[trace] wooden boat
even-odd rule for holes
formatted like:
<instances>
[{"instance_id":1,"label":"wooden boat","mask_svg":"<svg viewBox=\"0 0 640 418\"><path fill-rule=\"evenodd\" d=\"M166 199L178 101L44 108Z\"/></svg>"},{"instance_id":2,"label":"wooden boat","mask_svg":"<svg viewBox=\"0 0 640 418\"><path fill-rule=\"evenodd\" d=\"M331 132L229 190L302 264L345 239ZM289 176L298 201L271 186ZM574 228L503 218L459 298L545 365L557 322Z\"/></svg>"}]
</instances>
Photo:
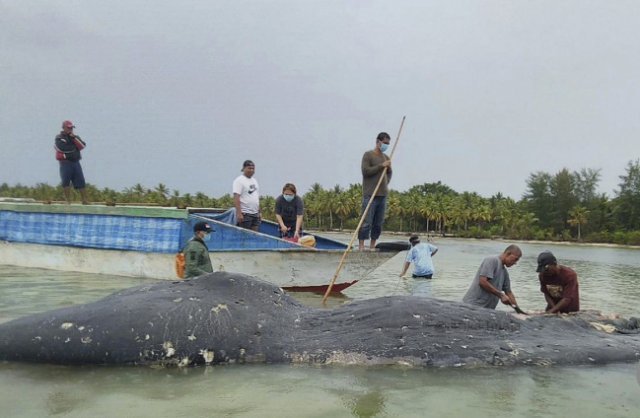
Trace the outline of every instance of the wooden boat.
<instances>
[{"instance_id":1,"label":"wooden boat","mask_svg":"<svg viewBox=\"0 0 640 418\"><path fill-rule=\"evenodd\" d=\"M338 241L315 234L316 248L309 248L279 238L277 224L264 220L259 232L239 228L233 224L232 210L195 208L180 209L161 207L47 204L32 202L0 201L0 265L10 265L92 273L176 280L174 265L175 255L193 235L193 224L202 220L210 222L215 231L208 243L214 270L234 271L256 276L282 287L294 290L323 291L330 281L347 246ZM334 291L340 291L361 279L398 252L397 251L349 252Z\"/></svg>"}]
</instances>

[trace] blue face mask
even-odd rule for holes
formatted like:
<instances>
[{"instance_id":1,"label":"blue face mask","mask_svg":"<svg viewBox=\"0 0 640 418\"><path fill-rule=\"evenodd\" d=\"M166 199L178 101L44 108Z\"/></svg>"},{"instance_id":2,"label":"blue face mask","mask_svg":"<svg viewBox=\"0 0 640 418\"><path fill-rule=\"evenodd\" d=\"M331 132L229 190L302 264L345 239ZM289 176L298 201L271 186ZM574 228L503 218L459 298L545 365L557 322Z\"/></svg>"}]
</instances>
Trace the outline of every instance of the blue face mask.
<instances>
[{"instance_id":1,"label":"blue face mask","mask_svg":"<svg viewBox=\"0 0 640 418\"><path fill-rule=\"evenodd\" d=\"M211 233L206 233L203 238L203 241L208 242L210 241L211 237Z\"/></svg>"},{"instance_id":2,"label":"blue face mask","mask_svg":"<svg viewBox=\"0 0 640 418\"><path fill-rule=\"evenodd\" d=\"M288 202L294 201L293 200L295 196L296 195L293 195L283 194L284 199Z\"/></svg>"},{"instance_id":3,"label":"blue face mask","mask_svg":"<svg viewBox=\"0 0 640 418\"><path fill-rule=\"evenodd\" d=\"M383 153L388 149L389 145L390 144L382 143L381 144L380 149Z\"/></svg>"}]
</instances>

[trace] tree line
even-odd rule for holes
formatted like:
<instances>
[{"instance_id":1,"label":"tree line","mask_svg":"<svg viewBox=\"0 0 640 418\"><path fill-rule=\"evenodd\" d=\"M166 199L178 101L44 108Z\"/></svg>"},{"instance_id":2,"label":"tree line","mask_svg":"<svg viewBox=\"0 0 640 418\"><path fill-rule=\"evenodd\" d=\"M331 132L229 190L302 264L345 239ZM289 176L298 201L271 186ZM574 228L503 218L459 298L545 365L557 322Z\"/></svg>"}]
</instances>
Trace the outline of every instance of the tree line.
<instances>
[{"instance_id":1,"label":"tree line","mask_svg":"<svg viewBox=\"0 0 640 418\"><path fill-rule=\"evenodd\" d=\"M612 198L596 192L600 177L600 170L586 169L572 172L565 168L554 174L543 172L531 173L526 182L526 192L518 202L499 193L487 199L474 192L458 192L439 182L417 185L404 192L389 190L385 229L394 231L428 233L478 238L502 237L507 239L593 242L640 245L640 159L628 163ZM305 203L305 228L328 229L355 229L360 219L362 192L361 184L352 184L346 188L338 186L326 189L316 182L302 197ZM138 184L119 192L109 188L100 189L89 183L86 188L89 201L110 204L141 204L180 207L206 207L233 208L233 198L228 193L216 199L200 192L183 194L161 183L151 189ZM64 200L61 187L40 183L34 186L10 185L3 183L0 187L0 197L29 198L47 202ZM261 196L262 217L274 220L275 198L271 196Z\"/></svg>"}]
</instances>

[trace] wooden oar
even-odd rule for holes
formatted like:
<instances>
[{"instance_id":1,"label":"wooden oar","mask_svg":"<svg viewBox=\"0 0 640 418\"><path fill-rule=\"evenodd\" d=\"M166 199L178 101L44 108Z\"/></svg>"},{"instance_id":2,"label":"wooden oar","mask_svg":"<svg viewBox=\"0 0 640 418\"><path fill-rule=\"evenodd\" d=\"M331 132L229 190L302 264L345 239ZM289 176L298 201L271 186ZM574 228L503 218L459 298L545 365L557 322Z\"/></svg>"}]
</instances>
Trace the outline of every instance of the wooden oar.
<instances>
[{"instance_id":1,"label":"wooden oar","mask_svg":"<svg viewBox=\"0 0 640 418\"><path fill-rule=\"evenodd\" d=\"M364 210L359 222L344 253L343 254L336 271L326 291L322 300L323 305L325 303L341 270L347 255L351 248L367 214L373 200L388 170L388 167L384 167L377 184L367 205ZM406 116L403 116L396 140L389 156L389 161L391 161L399 140L405 120Z\"/></svg>"}]
</instances>

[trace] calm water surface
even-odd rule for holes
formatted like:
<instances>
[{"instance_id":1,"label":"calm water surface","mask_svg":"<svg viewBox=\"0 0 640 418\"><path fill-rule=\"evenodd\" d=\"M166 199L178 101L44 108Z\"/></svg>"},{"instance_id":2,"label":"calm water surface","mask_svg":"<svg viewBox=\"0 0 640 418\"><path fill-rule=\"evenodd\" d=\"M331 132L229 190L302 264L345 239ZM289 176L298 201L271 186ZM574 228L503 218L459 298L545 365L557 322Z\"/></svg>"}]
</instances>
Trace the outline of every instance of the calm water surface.
<instances>
[{"instance_id":1,"label":"calm water surface","mask_svg":"<svg viewBox=\"0 0 640 418\"><path fill-rule=\"evenodd\" d=\"M536 417L559 416L604 417L640 417L640 380L638 364L618 364L601 367L544 367L468 369L412 369L401 367L359 367L271 365L241 365L191 368L186 370L125 367L72 367L6 363L0 363L0 415L10 417L103 417L199 417L216 416L239 417L370 417L424 416L445 417ZM544 249L552 250L561 263L573 267L579 274L582 308L620 313L626 316L640 316L640 250L632 249L555 245L521 244L525 256L510 271L513 289L523 309L531 311L544 309L544 299L536 283L535 258ZM501 253L508 242L437 239L433 242L441 249L434 259L437 271L432 281L398 278L405 253L392 258L369 277L347 290L342 297L331 298L329 306L336 306L354 299L413 294L460 301L484 256ZM143 283L138 279L0 266L0 322L36 312L92 301L120 289ZM321 307L321 295L295 294L298 299L308 305ZM336 235L341 240L348 241L348 235Z\"/></svg>"}]
</instances>

